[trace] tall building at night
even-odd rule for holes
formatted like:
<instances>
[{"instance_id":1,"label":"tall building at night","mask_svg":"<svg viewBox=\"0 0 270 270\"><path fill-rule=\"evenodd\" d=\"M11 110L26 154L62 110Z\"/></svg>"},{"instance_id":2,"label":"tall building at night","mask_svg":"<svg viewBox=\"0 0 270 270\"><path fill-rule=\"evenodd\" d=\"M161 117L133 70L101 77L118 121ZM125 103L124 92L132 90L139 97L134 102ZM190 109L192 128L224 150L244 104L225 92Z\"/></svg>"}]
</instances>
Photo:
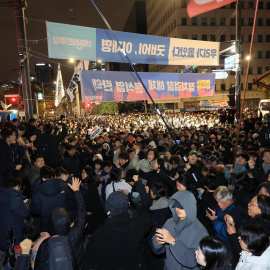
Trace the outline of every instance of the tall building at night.
<instances>
[{"instance_id":1,"label":"tall building at night","mask_svg":"<svg viewBox=\"0 0 270 270\"><path fill-rule=\"evenodd\" d=\"M236 34L235 2L224 7L201 14L189 19L187 12L187 6L190 0L146 0L147 30L147 35L152 35L193 40L214 41L220 42L220 51L221 51L231 46ZM250 65L245 106L257 107L260 99L265 97L263 94L257 90L257 86L252 84L253 80L266 72L270 69L270 1L264 0L259 2L257 18ZM241 80L241 93L242 95L247 71L247 62L246 58L249 52L256 1L240 1L241 7L241 67L242 71ZM228 88L232 87L235 83L235 73L232 71L227 71L229 75L227 79L222 79L216 80L215 91L215 96L211 97L186 98L179 101L176 99L156 101L162 103L178 103L178 108L198 107L201 101L215 101L228 100ZM174 72L179 73L186 68L183 66L149 65L149 72ZM233 54L228 52L220 56L220 66L197 66L197 72L202 73L207 73L211 72L215 69L220 70L224 69L224 58Z\"/></svg>"},{"instance_id":2,"label":"tall building at night","mask_svg":"<svg viewBox=\"0 0 270 270\"><path fill-rule=\"evenodd\" d=\"M36 80L39 84L44 83L49 84L53 84L54 81L56 77L54 72L54 68L53 64L45 63L36 63L35 66L35 70Z\"/></svg>"}]
</instances>

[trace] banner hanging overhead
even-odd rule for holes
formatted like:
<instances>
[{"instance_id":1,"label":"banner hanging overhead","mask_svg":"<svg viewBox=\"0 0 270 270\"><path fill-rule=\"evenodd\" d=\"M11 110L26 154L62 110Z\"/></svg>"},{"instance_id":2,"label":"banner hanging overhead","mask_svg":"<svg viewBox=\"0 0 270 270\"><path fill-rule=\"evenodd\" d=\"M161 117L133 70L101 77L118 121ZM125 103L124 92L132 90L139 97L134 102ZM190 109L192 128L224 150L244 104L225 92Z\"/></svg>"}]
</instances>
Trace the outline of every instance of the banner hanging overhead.
<instances>
[{"instance_id":1,"label":"banner hanging overhead","mask_svg":"<svg viewBox=\"0 0 270 270\"><path fill-rule=\"evenodd\" d=\"M122 46L124 51L128 56L132 63L149 64L178 65L195 65L214 66L219 65L219 42L204 41L180 39L123 32L115 31L115 33ZM48 47L48 54L50 58L67 59L74 58L74 59L95 61L100 60L104 62L113 62L126 63L126 60L117 43L113 38L108 30L49 22L46 22Z\"/></svg>"},{"instance_id":2,"label":"banner hanging overhead","mask_svg":"<svg viewBox=\"0 0 270 270\"><path fill-rule=\"evenodd\" d=\"M82 102L126 101L147 100L150 98L146 94L142 85L137 78L132 72L116 72L110 71L106 72L94 71L81 71L81 84ZM138 72L153 99L163 99L182 98L208 96L213 96L215 91L215 74L209 73L196 74L194 73L189 74L167 73L146 73Z\"/></svg>"},{"instance_id":3,"label":"banner hanging overhead","mask_svg":"<svg viewBox=\"0 0 270 270\"><path fill-rule=\"evenodd\" d=\"M195 16L221 7L229 4L236 1L237 0L190 0L190 1L187 7L187 11L190 18Z\"/></svg>"}]
</instances>

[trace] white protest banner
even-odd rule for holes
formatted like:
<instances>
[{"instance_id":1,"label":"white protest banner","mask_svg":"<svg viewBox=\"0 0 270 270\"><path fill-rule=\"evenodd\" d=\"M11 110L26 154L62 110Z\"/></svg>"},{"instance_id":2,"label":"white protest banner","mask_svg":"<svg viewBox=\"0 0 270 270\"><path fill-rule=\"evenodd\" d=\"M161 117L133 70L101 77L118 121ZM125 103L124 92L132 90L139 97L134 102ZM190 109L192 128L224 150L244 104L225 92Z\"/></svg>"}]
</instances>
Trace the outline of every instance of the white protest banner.
<instances>
[{"instance_id":1,"label":"white protest banner","mask_svg":"<svg viewBox=\"0 0 270 270\"><path fill-rule=\"evenodd\" d=\"M80 61L75 70L70 83L67 90L67 94L69 95L71 102L72 102L75 96L78 83L80 80L81 74L81 70L83 70L83 61Z\"/></svg>"},{"instance_id":2,"label":"white protest banner","mask_svg":"<svg viewBox=\"0 0 270 270\"><path fill-rule=\"evenodd\" d=\"M101 134L102 131L98 125L96 126L91 130L91 134L90 134L92 139L94 139L100 134Z\"/></svg>"},{"instance_id":3,"label":"white protest banner","mask_svg":"<svg viewBox=\"0 0 270 270\"><path fill-rule=\"evenodd\" d=\"M65 93L63 83L62 76L61 72L60 63L58 63L57 76L56 83L55 100L55 107L59 107L58 106L60 103L62 99L65 95Z\"/></svg>"}]
</instances>

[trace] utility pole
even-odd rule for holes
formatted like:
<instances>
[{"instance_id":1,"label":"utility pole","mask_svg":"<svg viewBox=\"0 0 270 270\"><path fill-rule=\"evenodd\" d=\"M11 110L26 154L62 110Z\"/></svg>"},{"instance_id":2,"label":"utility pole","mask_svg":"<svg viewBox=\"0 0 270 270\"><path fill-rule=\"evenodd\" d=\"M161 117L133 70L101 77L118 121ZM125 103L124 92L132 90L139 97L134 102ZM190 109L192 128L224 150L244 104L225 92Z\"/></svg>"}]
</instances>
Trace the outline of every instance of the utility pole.
<instances>
[{"instance_id":1,"label":"utility pole","mask_svg":"<svg viewBox=\"0 0 270 270\"><path fill-rule=\"evenodd\" d=\"M15 11L16 28L17 32L18 54L20 63L21 71L22 90L24 103L25 119L27 121L33 117L32 97L31 92L30 75L29 68L29 64L27 48L27 42L25 22L24 11L27 5L26 0L15 0L13 1L9 1L0 3L0 7L13 7Z\"/></svg>"},{"instance_id":2,"label":"utility pole","mask_svg":"<svg viewBox=\"0 0 270 270\"><path fill-rule=\"evenodd\" d=\"M44 119L46 116L46 105L45 96L44 85L42 81L42 85L43 99L43 110L44 110L43 115Z\"/></svg>"},{"instance_id":3,"label":"utility pole","mask_svg":"<svg viewBox=\"0 0 270 270\"><path fill-rule=\"evenodd\" d=\"M236 102L236 116L238 123L240 119L241 103L241 48L241 40L240 42L241 36L241 5L238 0L237 0L236 5L236 38L235 42L236 60L235 58L236 64L235 78L236 80L235 86Z\"/></svg>"}]
</instances>

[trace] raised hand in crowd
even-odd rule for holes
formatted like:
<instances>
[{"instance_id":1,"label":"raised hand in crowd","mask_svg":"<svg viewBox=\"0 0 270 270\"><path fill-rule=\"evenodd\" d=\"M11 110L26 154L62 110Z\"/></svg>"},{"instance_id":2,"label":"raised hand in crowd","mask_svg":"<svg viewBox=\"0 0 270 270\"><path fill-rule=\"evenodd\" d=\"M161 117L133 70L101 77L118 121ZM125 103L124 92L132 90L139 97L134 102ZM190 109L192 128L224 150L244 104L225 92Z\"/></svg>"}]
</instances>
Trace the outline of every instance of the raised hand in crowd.
<instances>
[{"instance_id":1,"label":"raised hand in crowd","mask_svg":"<svg viewBox=\"0 0 270 270\"><path fill-rule=\"evenodd\" d=\"M68 185L74 192L79 190L80 188L81 181L77 178L73 177L72 178L72 184L68 183Z\"/></svg>"}]
</instances>

